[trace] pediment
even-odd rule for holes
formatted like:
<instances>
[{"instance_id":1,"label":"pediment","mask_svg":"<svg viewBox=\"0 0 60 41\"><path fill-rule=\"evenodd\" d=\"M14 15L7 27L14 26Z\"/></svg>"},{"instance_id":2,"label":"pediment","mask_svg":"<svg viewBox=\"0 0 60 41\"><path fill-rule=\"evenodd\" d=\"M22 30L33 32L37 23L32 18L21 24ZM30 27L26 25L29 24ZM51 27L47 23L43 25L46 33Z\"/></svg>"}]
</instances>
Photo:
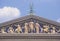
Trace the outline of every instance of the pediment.
<instances>
[{"instance_id":1,"label":"pediment","mask_svg":"<svg viewBox=\"0 0 60 41\"><path fill-rule=\"evenodd\" d=\"M48 24L58 26L60 26L60 23L50 20L44 18L34 15L28 15L26 16L21 17L17 19L16 19L3 23L0 24L0 27L9 25L17 23L21 23L28 22L32 21L37 22L44 24Z\"/></svg>"},{"instance_id":2,"label":"pediment","mask_svg":"<svg viewBox=\"0 0 60 41\"><path fill-rule=\"evenodd\" d=\"M10 32L10 30L12 30L12 32L11 33L16 33L16 30L18 30L17 32L19 31L19 33L32 33L33 32L33 33L41 33L42 32L42 33L46 33L47 32L47 33L60 33L60 23L58 23L54 21L52 21L41 17L43 17L35 16L35 15L28 15L28 16L20 17L20 18L13 20L0 24L0 28L2 33L9 33ZM9 29L11 29L9 30ZM20 31L22 31L20 32ZM47 31L45 32L45 31ZM53 32L52 32L53 31Z\"/></svg>"}]
</instances>

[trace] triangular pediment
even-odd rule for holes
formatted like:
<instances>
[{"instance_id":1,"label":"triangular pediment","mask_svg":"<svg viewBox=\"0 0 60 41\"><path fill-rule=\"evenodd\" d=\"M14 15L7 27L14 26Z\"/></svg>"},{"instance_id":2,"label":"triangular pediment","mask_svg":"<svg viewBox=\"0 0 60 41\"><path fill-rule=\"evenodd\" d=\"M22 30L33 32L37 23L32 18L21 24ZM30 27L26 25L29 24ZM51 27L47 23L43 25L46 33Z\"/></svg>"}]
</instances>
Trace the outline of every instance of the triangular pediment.
<instances>
[{"instance_id":1,"label":"triangular pediment","mask_svg":"<svg viewBox=\"0 0 60 41\"><path fill-rule=\"evenodd\" d=\"M60 30L59 29L60 29L60 23L58 23L54 21L52 21L38 16L35 16L35 15L27 15L28 16L20 17L20 18L13 20L0 24L0 28L2 30L2 33L5 33L5 32L11 33L14 32L15 34L16 30L17 30L17 33L19 31L19 33L32 33L33 32L33 33L41 33L42 32L42 33L46 33L47 32L47 33L60 33ZM9 32L10 30L12 30L12 32ZM11 29L9 30L9 29ZM13 30L15 30L13 31ZM20 31L21 30L21 32ZM4 32L4 31L6 31ZM45 32L45 31L47 31ZM52 32L53 31L53 32Z\"/></svg>"},{"instance_id":2,"label":"triangular pediment","mask_svg":"<svg viewBox=\"0 0 60 41\"><path fill-rule=\"evenodd\" d=\"M32 21L41 23L45 24L45 23L57 26L60 26L60 23L53 21L47 19L34 15L26 15L28 16L21 17L17 19L16 19L3 23L0 24L0 27L10 25L16 23L21 23L28 22Z\"/></svg>"}]
</instances>

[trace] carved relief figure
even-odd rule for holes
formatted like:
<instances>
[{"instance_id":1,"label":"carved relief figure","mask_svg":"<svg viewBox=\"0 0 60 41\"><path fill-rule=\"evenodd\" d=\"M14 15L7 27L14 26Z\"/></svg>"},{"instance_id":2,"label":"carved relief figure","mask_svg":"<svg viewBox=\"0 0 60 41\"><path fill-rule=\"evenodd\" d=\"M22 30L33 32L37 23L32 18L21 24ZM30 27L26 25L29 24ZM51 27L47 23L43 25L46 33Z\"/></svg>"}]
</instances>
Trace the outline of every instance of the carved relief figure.
<instances>
[{"instance_id":1,"label":"carved relief figure","mask_svg":"<svg viewBox=\"0 0 60 41\"><path fill-rule=\"evenodd\" d=\"M57 31L57 33L60 33L60 27Z\"/></svg>"},{"instance_id":2,"label":"carved relief figure","mask_svg":"<svg viewBox=\"0 0 60 41\"><path fill-rule=\"evenodd\" d=\"M22 31L21 26L19 24L15 31L18 33L21 33Z\"/></svg>"},{"instance_id":3,"label":"carved relief figure","mask_svg":"<svg viewBox=\"0 0 60 41\"><path fill-rule=\"evenodd\" d=\"M14 33L14 31L13 27L9 27L8 32L9 33Z\"/></svg>"},{"instance_id":4,"label":"carved relief figure","mask_svg":"<svg viewBox=\"0 0 60 41\"><path fill-rule=\"evenodd\" d=\"M53 25L51 33L55 34L56 32L55 31L55 27Z\"/></svg>"},{"instance_id":5,"label":"carved relief figure","mask_svg":"<svg viewBox=\"0 0 60 41\"><path fill-rule=\"evenodd\" d=\"M28 23L25 23L24 29L25 27L25 33L28 33Z\"/></svg>"},{"instance_id":6,"label":"carved relief figure","mask_svg":"<svg viewBox=\"0 0 60 41\"><path fill-rule=\"evenodd\" d=\"M34 30L34 22L30 22L29 25L29 26L31 30L32 33Z\"/></svg>"},{"instance_id":7,"label":"carved relief figure","mask_svg":"<svg viewBox=\"0 0 60 41\"><path fill-rule=\"evenodd\" d=\"M49 27L48 25L44 25L43 27L45 28L42 30L46 33L48 33L49 29L48 31Z\"/></svg>"},{"instance_id":8,"label":"carved relief figure","mask_svg":"<svg viewBox=\"0 0 60 41\"><path fill-rule=\"evenodd\" d=\"M1 33L6 33L4 29L4 26L1 30Z\"/></svg>"},{"instance_id":9,"label":"carved relief figure","mask_svg":"<svg viewBox=\"0 0 60 41\"><path fill-rule=\"evenodd\" d=\"M39 33L39 27L40 27L39 23L36 23L35 27L36 29L36 33Z\"/></svg>"}]
</instances>

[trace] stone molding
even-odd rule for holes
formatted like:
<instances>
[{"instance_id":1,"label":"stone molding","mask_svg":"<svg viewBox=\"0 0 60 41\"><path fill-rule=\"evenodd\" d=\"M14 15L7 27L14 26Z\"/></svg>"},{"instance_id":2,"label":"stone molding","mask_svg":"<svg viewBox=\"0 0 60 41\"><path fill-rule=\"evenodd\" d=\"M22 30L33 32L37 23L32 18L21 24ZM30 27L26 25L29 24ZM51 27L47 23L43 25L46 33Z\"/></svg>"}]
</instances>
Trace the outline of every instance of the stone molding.
<instances>
[{"instance_id":1,"label":"stone molding","mask_svg":"<svg viewBox=\"0 0 60 41\"><path fill-rule=\"evenodd\" d=\"M0 39L60 39L60 34L0 34Z\"/></svg>"}]
</instances>

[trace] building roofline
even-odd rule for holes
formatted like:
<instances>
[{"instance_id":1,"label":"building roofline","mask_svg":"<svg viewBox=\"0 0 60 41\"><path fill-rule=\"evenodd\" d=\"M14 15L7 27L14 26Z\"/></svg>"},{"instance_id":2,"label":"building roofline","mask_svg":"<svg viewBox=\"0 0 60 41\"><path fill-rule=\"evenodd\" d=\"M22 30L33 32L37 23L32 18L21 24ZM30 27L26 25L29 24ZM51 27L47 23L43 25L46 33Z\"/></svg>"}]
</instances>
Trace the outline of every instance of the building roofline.
<instances>
[{"instance_id":1,"label":"building roofline","mask_svg":"<svg viewBox=\"0 0 60 41\"><path fill-rule=\"evenodd\" d=\"M10 21L6 22L0 24L0 27L12 24L18 22L28 19L32 18L37 19L41 21L46 22L50 24L57 25L55 26L60 26L60 23L56 22L57 21L48 20L48 19L37 16L33 15L26 15L28 16L21 17Z\"/></svg>"}]
</instances>

